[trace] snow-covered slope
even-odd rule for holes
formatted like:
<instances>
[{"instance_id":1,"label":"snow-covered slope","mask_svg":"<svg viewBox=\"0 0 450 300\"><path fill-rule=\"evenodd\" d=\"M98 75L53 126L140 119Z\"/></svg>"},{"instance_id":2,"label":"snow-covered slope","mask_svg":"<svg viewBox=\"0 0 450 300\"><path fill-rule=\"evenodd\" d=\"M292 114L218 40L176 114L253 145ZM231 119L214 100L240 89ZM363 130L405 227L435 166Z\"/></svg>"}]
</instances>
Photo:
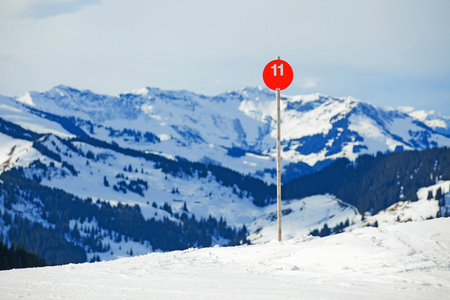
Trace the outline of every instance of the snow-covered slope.
<instances>
[{"instance_id":1,"label":"snow-covered slope","mask_svg":"<svg viewBox=\"0 0 450 300\"><path fill-rule=\"evenodd\" d=\"M341 224L348 226L361 221L361 216L357 209L345 203L333 196L327 195L319 195L310 197L282 202L282 240L309 235L315 229L321 231L325 224L331 229ZM272 204L264 208L265 215L257 219L248 227L250 234L248 238L252 243L263 243L273 240L277 233L277 225L276 204Z\"/></svg>"},{"instance_id":2,"label":"snow-covered slope","mask_svg":"<svg viewBox=\"0 0 450 300\"><path fill-rule=\"evenodd\" d=\"M27 167L31 163L33 159L36 159L39 155L36 150L31 148L32 142L24 140L11 137L11 136L0 133L0 145L2 145L0 148L0 173L4 170L8 169L13 165L18 165L19 158L21 158L21 162L24 162Z\"/></svg>"},{"instance_id":3,"label":"snow-covered slope","mask_svg":"<svg viewBox=\"0 0 450 300\"><path fill-rule=\"evenodd\" d=\"M263 88L247 88L237 91L232 91L212 97L201 95L186 91L166 91L155 88L145 88L122 94L116 97L96 94L90 91L82 91L66 86L58 86L46 92L30 92L14 99L1 97L3 110L9 109L9 113L2 114L2 118L28 126L32 121L36 128L45 128L50 132L60 135L75 134L87 134L101 140L113 141L124 147L183 157L189 160L226 166L243 174L251 174L273 183L275 179L274 172L276 111L273 91ZM282 162L285 169L283 176L285 181L323 166L337 158L346 157L352 160L361 154L415 149L419 150L437 146L450 146L450 138L435 131L417 119L399 110L383 109L350 97L336 98L318 94L310 95L282 96ZM19 112L24 114L26 122L18 117Z\"/></svg>"},{"instance_id":4,"label":"snow-covered slope","mask_svg":"<svg viewBox=\"0 0 450 300\"><path fill-rule=\"evenodd\" d=\"M28 106L21 104L20 101L15 101L14 99L5 97L0 95L0 118L7 120L24 128L32 131L38 133L48 133L55 134L62 137L68 137L72 135L66 130L58 123L52 120L45 118L40 114L35 111L30 111Z\"/></svg>"},{"instance_id":5,"label":"snow-covered slope","mask_svg":"<svg viewBox=\"0 0 450 300\"><path fill-rule=\"evenodd\" d=\"M319 195L282 202L282 237L285 241L296 237L307 236L316 230L316 235L327 235L331 233L339 233L343 231L350 231L369 226L380 226L415 221L421 221L434 218L438 216L447 216L450 212L450 181L439 181L436 185L420 188L417 194L418 201L412 201L405 199L373 215L366 212L363 217L356 208L331 195ZM263 243L273 240L277 233L276 203L262 208L263 215L252 222L248 227L250 233L248 238L253 244ZM445 205L440 205L441 199L436 199L438 189L445 199Z\"/></svg>"},{"instance_id":6,"label":"snow-covered slope","mask_svg":"<svg viewBox=\"0 0 450 300\"><path fill-rule=\"evenodd\" d=\"M450 116L445 116L440 113L433 110L431 111L420 110L416 110L411 107L399 107L398 110L408 114L412 117L422 122L437 132L450 136Z\"/></svg>"},{"instance_id":7,"label":"snow-covered slope","mask_svg":"<svg viewBox=\"0 0 450 300\"><path fill-rule=\"evenodd\" d=\"M222 248L218 247L152 254L108 262L5 271L0 272L0 293L3 299L49 299L53 298L78 299L294 299L446 299L450 293L450 237L448 233L450 218L440 219L374 228L365 228L325 238L299 238L280 243L274 241L259 245Z\"/></svg>"},{"instance_id":8,"label":"snow-covered slope","mask_svg":"<svg viewBox=\"0 0 450 300\"><path fill-rule=\"evenodd\" d=\"M437 184L419 189L417 193L418 201L401 201L372 216L368 216L361 222L357 223L346 230L351 230L356 227L361 227L377 225L377 226L402 222L415 221L422 221L428 219L435 218L438 214L444 216L450 212L450 181L439 181ZM446 200L444 205L439 205L440 199L436 199L436 195L438 188ZM430 192L432 196L429 196Z\"/></svg>"}]
</instances>

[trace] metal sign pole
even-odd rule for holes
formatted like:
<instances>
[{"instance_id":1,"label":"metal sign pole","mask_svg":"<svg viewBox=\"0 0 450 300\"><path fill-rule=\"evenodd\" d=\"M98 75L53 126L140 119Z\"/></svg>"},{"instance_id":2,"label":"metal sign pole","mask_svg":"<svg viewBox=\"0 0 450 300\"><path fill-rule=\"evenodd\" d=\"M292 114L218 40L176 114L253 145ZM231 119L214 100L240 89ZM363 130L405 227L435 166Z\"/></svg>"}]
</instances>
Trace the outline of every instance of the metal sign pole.
<instances>
[{"instance_id":1,"label":"metal sign pole","mask_svg":"<svg viewBox=\"0 0 450 300\"><path fill-rule=\"evenodd\" d=\"M277 113L277 213L278 241L282 240L281 218L282 214L281 207L281 158L280 135L281 128L280 107L280 92L288 87L292 83L293 77L293 71L291 66L285 61L281 60L278 55L277 59L270 62L266 65L263 71L263 79L268 88L276 91Z\"/></svg>"},{"instance_id":2,"label":"metal sign pole","mask_svg":"<svg viewBox=\"0 0 450 300\"><path fill-rule=\"evenodd\" d=\"M280 127L281 129L280 122L280 90L278 87L276 91L277 111L277 210L278 232L278 241L282 241L281 220L281 157L280 150L281 152L280 145Z\"/></svg>"}]
</instances>

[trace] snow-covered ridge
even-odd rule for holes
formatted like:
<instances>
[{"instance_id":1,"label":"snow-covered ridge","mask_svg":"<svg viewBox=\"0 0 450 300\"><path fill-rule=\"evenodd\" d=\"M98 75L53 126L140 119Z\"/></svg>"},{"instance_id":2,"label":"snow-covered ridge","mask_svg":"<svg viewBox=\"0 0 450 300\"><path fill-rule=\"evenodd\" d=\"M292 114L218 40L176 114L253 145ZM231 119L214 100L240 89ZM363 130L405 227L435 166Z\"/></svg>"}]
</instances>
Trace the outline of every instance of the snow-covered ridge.
<instances>
[{"instance_id":1,"label":"snow-covered ridge","mask_svg":"<svg viewBox=\"0 0 450 300\"><path fill-rule=\"evenodd\" d=\"M429 111L421 110L416 110L412 107L400 107L397 109L408 114L412 117L424 123L428 126L432 128L437 132L450 136L450 116L444 116L440 113L433 110Z\"/></svg>"},{"instance_id":2,"label":"snow-covered ridge","mask_svg":"<svg viewBox=\"0 0 450 300\"><path fill-rule=\"evenodd\" d=\"M345 299L444 299L450 294L450 236L448 232L450 220L442 218L428 221L386 226L381 228L366 228L325 238L299 238L280 243L274 241L259 245L222 248L218 247L152 254L108 262L5 271L0 273L0 293L3 299L31 298L36 299L62 298L69 299L91 298L102 299L192 299Z\"/></svg>"},{"instance_id":3,"label":"snow-covered ridge","mask_svg":"<svg viewBox=\"0 0 450 300\"><path fill-rule=\"evenodd\" d=\"M44 92L30 92L14 99L4 97L0 99L4 106L13 103L19 112L1 114L5 118L27 128L36 127L60 135L74 134L47 116L39 116L38 110L69 119L89 135L101 140L113 141L124 147L182 157L192 161L220 164L244 174L251 174L273 184L275 178L264 170L275 169L276 110L273 91L260 87L250 87L224 93L211 97L187 91L169 91L148 87L115 96L101 95L88 90L79 90L61 85ZM414 114L408 114L403 110L384 109L350 97L335 98L321 94L282 96L282 163L286 170L283 174L287 180L309 171L309 167L323 165L338 158L346 157L352 160L361 154L415 149L419 150L439 146L450 146L450 137L442 134L426 120ZM303 163L302 171L290 173L292 164ZM23 118L32 119L32 123L24 122ZM141 138L146 134L149 138Z\"/></svg>"}]
</instances>

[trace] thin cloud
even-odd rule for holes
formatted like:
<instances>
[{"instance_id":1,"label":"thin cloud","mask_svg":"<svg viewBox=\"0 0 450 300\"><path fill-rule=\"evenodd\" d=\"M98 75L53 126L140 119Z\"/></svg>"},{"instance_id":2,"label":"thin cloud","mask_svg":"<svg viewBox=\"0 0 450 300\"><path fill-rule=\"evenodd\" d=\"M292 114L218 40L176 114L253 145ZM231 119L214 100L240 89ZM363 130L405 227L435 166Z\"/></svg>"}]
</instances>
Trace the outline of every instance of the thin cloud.
<instances>
[{"instance_id":1,"label":"thin cloud","mask_svg":"<svg viewBox=\"0 0 450 300\"><path fill-rule=\"evenodd\" d=\"M34 19L44 19L55 16L64 14L68 14L76 12L80 10L85 6L92 5L101 4L101 0L75 0L59 1L53 0L37 1L33 1L22 1L22 8L18 15L22 17Z\"/></svg>"},{"instance_id":2,"label":"thin cloud","mask_svg":"<svg viewBox=\"0 0 450 300\"><path fill-rule=\"evenodd\" d=\"M320 81L316 78L305 78L300 81L299 86L304 89L309 89L318 87L318 81Z\"/></svg>"}]
</instances>

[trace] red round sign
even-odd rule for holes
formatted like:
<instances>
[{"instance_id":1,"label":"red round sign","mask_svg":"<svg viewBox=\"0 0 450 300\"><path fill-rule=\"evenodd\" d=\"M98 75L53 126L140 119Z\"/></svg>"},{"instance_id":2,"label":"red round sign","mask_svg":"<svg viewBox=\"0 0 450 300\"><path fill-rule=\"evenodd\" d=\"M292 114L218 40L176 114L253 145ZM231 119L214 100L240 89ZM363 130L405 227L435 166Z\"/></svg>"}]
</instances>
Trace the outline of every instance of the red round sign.
<instances>
[{"instance_id":1,"label":"red round sign","mask_svg":"<svg viewBox=\"0 0 450 300\"><path fill-rule=\"evenodd\" d=\"M280 59L276 59L268 63L265 67L263 71L263 79L268 88L275 90L278 88L282 90L286 89L291 83L293 79L293 71L290 65L286 62Z\"/></svg>"}]
</instances>

